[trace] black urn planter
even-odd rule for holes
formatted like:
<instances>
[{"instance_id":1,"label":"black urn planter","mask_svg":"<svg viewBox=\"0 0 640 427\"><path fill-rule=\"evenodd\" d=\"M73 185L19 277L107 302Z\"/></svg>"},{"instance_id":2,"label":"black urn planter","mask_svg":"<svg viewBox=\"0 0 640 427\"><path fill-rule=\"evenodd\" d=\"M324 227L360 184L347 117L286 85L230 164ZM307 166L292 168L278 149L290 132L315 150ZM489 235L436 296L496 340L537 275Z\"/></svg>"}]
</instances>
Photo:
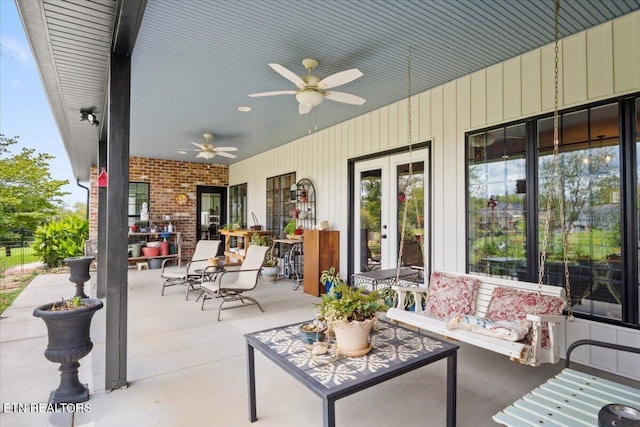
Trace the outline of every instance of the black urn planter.
<instances>
[{"instance_id":1,"label":"black urn planter","mask_svg":"<svg viewBox=\"0 0 640 427\"><path fill-rule=\"evenodd\" d=\"M78 378L78 360L90 353L93 346L90 336L90 327L92 318L96 311L103 307L103 302L98 299L81 299L82 306L68 310L62 310L50 311L54 303L42 305L36 308L33 312L33 316L42 318L48 329L48 346L44 353L45 357L51 362L60 363L60 382L58 388L50 393L49 404L72 403L84 402L89 400L89 390L85 385L81 384Z\"/></svg>"},{"instance_id":2,"label":"black urn planter","mask_svg":"<svg viewBox=\"0 0 640 427\"><path fill-rule=\"evenodd\" d=\"M90 265L95 258L94 256L84 256L80 257L73 257L65 258L64 261L70 266L70 274L69 281L76 284L76 290L75 297L88 298L84 291L84 283L90 279L89 269Z\"/></svg>"}]
</instances>

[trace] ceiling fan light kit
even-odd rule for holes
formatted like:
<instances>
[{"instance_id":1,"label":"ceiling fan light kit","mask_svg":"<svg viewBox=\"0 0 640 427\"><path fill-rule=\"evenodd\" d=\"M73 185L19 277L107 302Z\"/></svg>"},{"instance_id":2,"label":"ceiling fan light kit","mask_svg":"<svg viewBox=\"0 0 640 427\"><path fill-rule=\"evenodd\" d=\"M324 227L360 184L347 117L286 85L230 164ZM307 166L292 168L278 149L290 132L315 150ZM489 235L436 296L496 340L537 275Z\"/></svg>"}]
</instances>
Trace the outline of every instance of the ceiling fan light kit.
<instances>
[{"instance_id":1,"label":"ceiling fan light kit","mask_svg":"<svg viewBox=\"0 0 640 427\"><path fill-rule=\"evenodd\" d=\"M323 94L317 91L309 89L304 89L304 90L296 94L296 98L299 103L304 105L313 107L318 105L323 102L324 98Z\"/></svg>"},{"instance_id":2,"label":"ceiling fan light kit","mask_svg":"<svg viewBox=\"0 0 640 427\"><path fill-rule=\"evenodd\" d=\"M203 158L208 160L216 156L216 154L212 152L208 151L201 151L203 152L199 152L196 156L198 158Z\"/></svg>"},{"instance_id":3,"label":"ceiling fan light kit","mask_svg":"<svg viewBox=\"0 0 640 427\"><path fill-rule=\"evenodd\" d=\"M270 63L269 65L272 69L291 82L296 86L298 90L288 90L264 92L249 94L249 97L258 97L280 95L295 95L299 105L299 114L308 114L312 108L322 103L325 98L338 102L355 105L362 105L366 100L358 96L341 92L329 92L325 90L348 83L362 76L362 72L356 68L339 72L329 76L324 79L311 73L318 64L318 60L307 58L302 61L303 66L307 69L307 74L299 76L280 64Z\"/></svg>"}]
</instances>

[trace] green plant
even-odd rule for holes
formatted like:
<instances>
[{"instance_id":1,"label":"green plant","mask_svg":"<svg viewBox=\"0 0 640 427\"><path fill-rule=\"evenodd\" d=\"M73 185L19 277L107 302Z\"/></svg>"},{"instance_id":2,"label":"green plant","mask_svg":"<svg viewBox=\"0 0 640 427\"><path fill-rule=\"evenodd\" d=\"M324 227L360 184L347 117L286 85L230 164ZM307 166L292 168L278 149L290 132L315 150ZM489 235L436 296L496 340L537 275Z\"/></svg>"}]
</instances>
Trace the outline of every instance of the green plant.
<instances>
[{"instance_id":1,"label":"green plant","mask_svg":"<svg viewBox=\"0 0 640 427\"><path fill-rule=\"evenodd\" d=\"M336 271L335 267L330 267L330 269L321 271L320 283L326 285L327 282L331 284L330 288L342 284L344 284L344 280L339 276L339 272Z\"/></svg>"},{"instance_id":2,"label":"green plant","mask_svg":"<svg viewBox=\"0 0 640 427\"><path fill-rule=\"evenodd\" d=\"M41 226L36 229L33 247L35 253L50 267L55 267L61 265L64 259L68 257L81 256L84 252L84 242L88 239L89 233L89 221L76 216L68 216Z\"/></svg>"},{"instance_id":3,"label":"green plant","mask_svg":"<svg viewBox=\"0 0 640 427\"><path fill-rule=\"evenodd\" d=\"M285 225L284 229L284 233L287 235L292 235L294 234L296 229L297 229L297 224L296 219L292 219Z\"/></svg>"},{"instance_id":4,"label":"green plant","mask_svg":"<svg viewBox=\"0 0 640 427\"><path fill-rule=\"evenodd\" d=\"M72 310L83 306L82 301L80 297L77 296L72 298L67 299L63 298L59 303L54 303L51 307L50 311L63 311Z\"/></svg>"},{"instance_id":5,"label":"green plant","mask_svg":"<svg viewBox=\"0 0 640 427\"><path fill-rule=\"evenodd\" d=\"M385 302L388 306L394 305L397 292L391 287L389 287L391 286L380 289L379 292L381 297Z\"/></svg>"},{"instance_id":6,"label":"green plant","mask_svg":"<svg viewBox=\"0 0 640 427\"><path fill-rule=\"evenodd\" d=\"M360 288L353 288L342 282L341 284L334 288L334 292L324 294L320 303L315 305L320 308L318 319L326 321L362 321L374 318L378 312L385 311L389 308L381 299L380 293L376 290L369 293L363 293Z\"/></svg>"},{"instance_id":7,"label":"green plant","mask_svg":"<svg viewBox=\"0 0 640 427\"><path fill-rule=\"evenodd\" d=\"M272 240L270 236L264 235L259 234L261 233L254 232L251 237L250 240L251 245L264 246L272 246ZM278 267L278 261L277 257L274 257L272 251L268 251L265 256L265 260L263 266L266 267Z\"/></svg>"},{"instance_id":8,"label":"green plant","mask_svg":"<svg viewBox=\"0 0 640 427\"><path fill-rule=\"evenodd\" d=\"M269 238L265 235L261 235L260 233L254 232L256 233L253 233L250 239L250 243L251 245L262 246L268 246L269 244Z\"/></svg>"}]
</instances>

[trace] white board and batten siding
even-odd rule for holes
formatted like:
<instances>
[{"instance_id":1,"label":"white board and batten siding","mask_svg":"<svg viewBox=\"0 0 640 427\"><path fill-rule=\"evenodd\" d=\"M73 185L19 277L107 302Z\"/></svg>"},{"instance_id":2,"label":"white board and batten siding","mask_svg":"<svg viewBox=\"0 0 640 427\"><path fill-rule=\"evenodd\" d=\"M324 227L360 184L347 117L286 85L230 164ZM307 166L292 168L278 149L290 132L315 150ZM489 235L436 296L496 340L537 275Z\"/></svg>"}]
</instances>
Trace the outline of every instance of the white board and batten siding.
<instances>
[{"instance_id":1,"label":"white board and batten siding","mask_svg":"<svg viewBox=\"0 0 640 427\"><path fill-rule=\"evenodd\" d=\"M412 98L412 142L432 141L432 219L431 230L434 250L431 249L433 269L465 272L465 157L464 136L466 132L554 111L554 45L550 44L418 94ZM274 149L232 165L229 172L230 185L248 182L249 208L261 219L265 218L265 193L267 177L295 171L298 178L309 177L316 185L318 219L328 219L332 229L340 230L340 246L346 249L348 212L347 189L347 159L387 150L407 144L407 103L405 99L324 130L319 131ZM640 10L561 40L559 47L559 107L563 109L640 91ZM569 339L591 337L595 328L580 328L574 333L570 327L567 332ZM341 250L340 266L343 271L347 264L347 250ZM621 338L630 335L637 340L637 331L621 331ZM327 103L319 108L330 108Z\"/></svg>"}]
</instances>

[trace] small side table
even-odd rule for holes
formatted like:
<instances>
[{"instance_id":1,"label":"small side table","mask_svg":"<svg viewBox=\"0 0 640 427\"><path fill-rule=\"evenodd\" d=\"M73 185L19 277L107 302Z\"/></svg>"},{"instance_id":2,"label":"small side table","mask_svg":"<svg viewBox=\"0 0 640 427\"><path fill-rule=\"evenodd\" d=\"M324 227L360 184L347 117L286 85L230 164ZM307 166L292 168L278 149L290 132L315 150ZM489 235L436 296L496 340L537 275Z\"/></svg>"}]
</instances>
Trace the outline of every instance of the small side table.
<instances>
[{"instance_id":1,"label":"small side table","mask_svg":"<svg viewBox=\"0 0 640 427\"><path fill-rule=\"evenodd\" d=\"M197 274L202 275L202 281L215 282L219 274L226 271L225 264L220 264L215 266L211 265L203 269L198 269L194 271ZM196 301L197 302L203 297L204 291L201 291Z\"/></svg>"},{"instance_id":2,"label":"small side table","mask_svg":"<svg viewBox=\"0 0 640 427\"><path fill-rule=\"evenodd\" d=\"M381 288L385 288L394 285L397 274L397 269L391 269L377 270L366 272L356 273L352 275L352 286L361 288L368 291L372 291ZM409 267L401 267L399 274L400 281L399 285L403 286L416 285L419 281L419 271Z\"/></svg>"},{"instance_id":3,"label":"small side table","mask_svg":"<svg viewBox=\"0 0 640 427\"><path fill-rule=\"evenodd\" d=\"M303 271L302 261L303 245L303 241L300 239L274 239L273 242L274 247L278 243L290 246L288 257L288 266L295 277L295 284L292 288L293 291L297 290L302 283L302 276L299 272ZM299 262L295 262L297 258Z\"/></svg>"}]
</instances>

